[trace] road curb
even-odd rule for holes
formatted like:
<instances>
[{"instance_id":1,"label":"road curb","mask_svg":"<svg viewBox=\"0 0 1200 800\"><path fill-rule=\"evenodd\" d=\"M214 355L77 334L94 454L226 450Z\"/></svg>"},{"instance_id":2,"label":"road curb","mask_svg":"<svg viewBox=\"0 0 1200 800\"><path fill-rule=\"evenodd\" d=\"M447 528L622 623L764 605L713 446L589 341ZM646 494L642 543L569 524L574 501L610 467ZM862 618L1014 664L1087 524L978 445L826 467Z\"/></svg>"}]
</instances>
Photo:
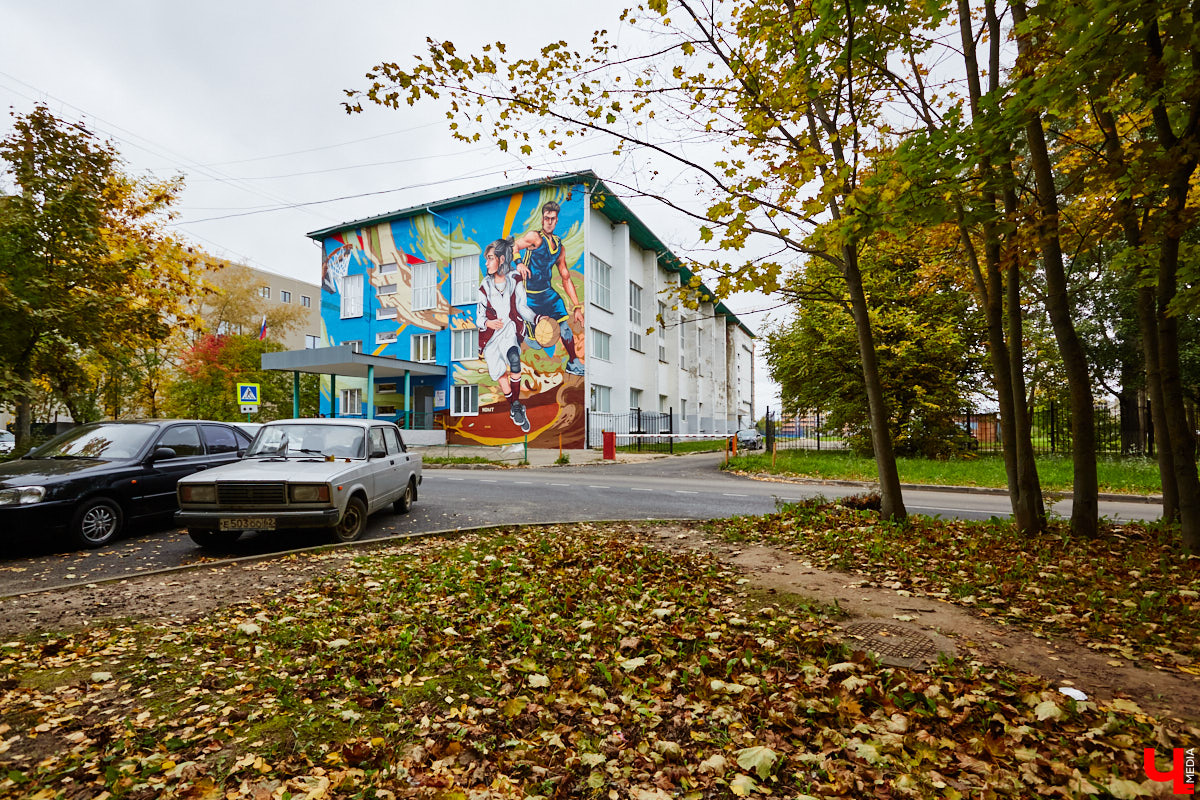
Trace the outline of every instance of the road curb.
<instances>
[{"instance_id":1,"label":"road curb","mask_svg":"<svg viewBox=\"0 0 1200 800\"><path fill-rule=\"evenodd\" d=\"M493 525L449 528L434 531L398 534L372 539L341 543L329 543L310 547L221 560L169 567L132 574L101 579L60 584L16 593L0 595L0 602L10 599L83 588L92 588L130 580L172 575L203 569L232 566L238 566L303 554L312 554L343 549L370 549L394 544L401 540L425 538L439 536L451 537L471 533L512 528L513 524ZM562 525L603 524L649 522L685 523L706 521L692 518L646 518L648 519L570 520L522 524L515 527L536 528Z\"/></svg>"},{"instance_id":2,"label":"road curb","mask_svg":"<svg viewBox=\"0 0 1200 800\"><path fill-rule=\"evenodd\" d=\"M824 485L879 490L879 484L874 482L831 479L821 479L786 477L765 473L750 473L735 471L729 472L765 482L778 482L808 485ZM926 490L939 492L1005 496L1009 493L1007 488L905 483L901 485L902 490ZM1098 499L1103 501L1154 504L1162 504L1162 495L1139 495L1115 493L1099 493ZM1074 494L1070 491L1057 492L1049 491L1044 493L1057 499L1073 499Z\"/></svg>"}]
</instances>

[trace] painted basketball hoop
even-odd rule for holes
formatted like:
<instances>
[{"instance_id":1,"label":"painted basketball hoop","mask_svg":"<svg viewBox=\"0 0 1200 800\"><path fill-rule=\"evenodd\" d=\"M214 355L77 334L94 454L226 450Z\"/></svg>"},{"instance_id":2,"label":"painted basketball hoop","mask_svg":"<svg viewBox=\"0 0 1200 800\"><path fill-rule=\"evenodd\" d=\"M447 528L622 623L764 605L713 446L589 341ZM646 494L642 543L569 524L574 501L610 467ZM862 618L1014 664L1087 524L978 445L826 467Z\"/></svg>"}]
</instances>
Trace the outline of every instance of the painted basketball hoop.
<instances>
[{"instance_id":1,"label":"painted basketball hoop","mask_svg":"<svg viewBox=\"0 0 1200 800\"><path fill-rule=\"evenodd\" d=\"M328 254L322 262L322 287L332 293L339 293L341 288L341 280L347 275L349 263L354 249L352 245L345 244Z\"/></svg>"}]
</instances>

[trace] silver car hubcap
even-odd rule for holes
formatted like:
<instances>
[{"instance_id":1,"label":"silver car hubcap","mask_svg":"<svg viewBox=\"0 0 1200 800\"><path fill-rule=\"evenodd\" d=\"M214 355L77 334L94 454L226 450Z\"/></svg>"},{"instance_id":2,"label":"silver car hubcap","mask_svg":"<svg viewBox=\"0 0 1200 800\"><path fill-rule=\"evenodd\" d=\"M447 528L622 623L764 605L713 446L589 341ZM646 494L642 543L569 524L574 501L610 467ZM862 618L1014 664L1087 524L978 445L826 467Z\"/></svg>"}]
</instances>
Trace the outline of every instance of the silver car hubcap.
<instances>
[{"instance_id":1,"label":"silver car hubcap","mask_svg":"<svg viewBox=\"0 0 1200 800\"><path fill-rule=\"evenodd\" d=\"M102 541L111 535L115 524L115 518L110 509L104 506L98 506L88 510L82 520L81 527L84 537L91 541Z\"/></svg>"}]
</instances>

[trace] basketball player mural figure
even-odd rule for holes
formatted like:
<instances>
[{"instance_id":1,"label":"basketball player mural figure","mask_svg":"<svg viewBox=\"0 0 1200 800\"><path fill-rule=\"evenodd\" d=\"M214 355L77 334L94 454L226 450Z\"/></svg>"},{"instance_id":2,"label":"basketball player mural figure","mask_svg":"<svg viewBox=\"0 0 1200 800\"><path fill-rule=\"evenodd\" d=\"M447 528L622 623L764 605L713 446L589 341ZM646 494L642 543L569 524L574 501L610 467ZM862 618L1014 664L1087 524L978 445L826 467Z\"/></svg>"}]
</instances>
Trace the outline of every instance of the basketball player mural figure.
<instances>
[{"instance_id":1,"label":"basketball player mural figure","mask_svg":"<svg viewBox=\"0 0 1200 800\"><path fill-rule=\"evenodd\" d=\"M491 377L496 380L510 407L510 416L514 424L525 432L529 432L530 426L524 405L520 402L521 372L520 347L525 335L525 323L536 324L538 317L530 308L522 276L512 269L513 238L496 240L485 249L486 274L480 286L476 312L476 325L479 330L479 347Z\"/></svg>"},{"instance_id":2,"label":"basketball player mural figure","mask_svg":"<svg viewBox=\"0 0 1200 800\"><path fill-rule=\"evenodd\" d=\"M516 269L525 280L529 306L536 316L549 318L558 323L560 337L568 356L565 372L575 375L585 375L584 363L577 356L573 332L569 322L572 317L582 327L584 317L583 310L570 276L562 240L554 232L559 217L560 205L552 201L542 205L542 229L527 232L514 241L514 252L524 251L524 257ZM562 298L551 284L554 266L561 278L564 292L571 305L572 313L568 314Z\"/></svg>"}]
</instances>

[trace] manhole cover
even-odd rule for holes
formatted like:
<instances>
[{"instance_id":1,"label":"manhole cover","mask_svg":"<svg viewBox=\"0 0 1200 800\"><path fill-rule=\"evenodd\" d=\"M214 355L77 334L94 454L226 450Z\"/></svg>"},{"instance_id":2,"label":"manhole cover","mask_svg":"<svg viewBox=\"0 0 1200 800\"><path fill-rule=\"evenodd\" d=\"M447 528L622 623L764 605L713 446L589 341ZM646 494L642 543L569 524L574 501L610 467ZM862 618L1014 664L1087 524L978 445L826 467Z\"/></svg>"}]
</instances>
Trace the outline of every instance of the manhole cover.
<instances>
[{"instance_id":1,"label":"manhole cover","mask_svg":"<svg viewBox=\"0 0 1200 800\"><path fill-rule=\"evenodd\" d=\"M891 623L863 621L843 625L847 639L854 639L850 646L857 646L861 642L861 647L875 654L886 664L908 667L920 667L934 660L939 652L954 652L948 642L940 646L931 636L915 629Z\"/></svg>"}]
</instances>

